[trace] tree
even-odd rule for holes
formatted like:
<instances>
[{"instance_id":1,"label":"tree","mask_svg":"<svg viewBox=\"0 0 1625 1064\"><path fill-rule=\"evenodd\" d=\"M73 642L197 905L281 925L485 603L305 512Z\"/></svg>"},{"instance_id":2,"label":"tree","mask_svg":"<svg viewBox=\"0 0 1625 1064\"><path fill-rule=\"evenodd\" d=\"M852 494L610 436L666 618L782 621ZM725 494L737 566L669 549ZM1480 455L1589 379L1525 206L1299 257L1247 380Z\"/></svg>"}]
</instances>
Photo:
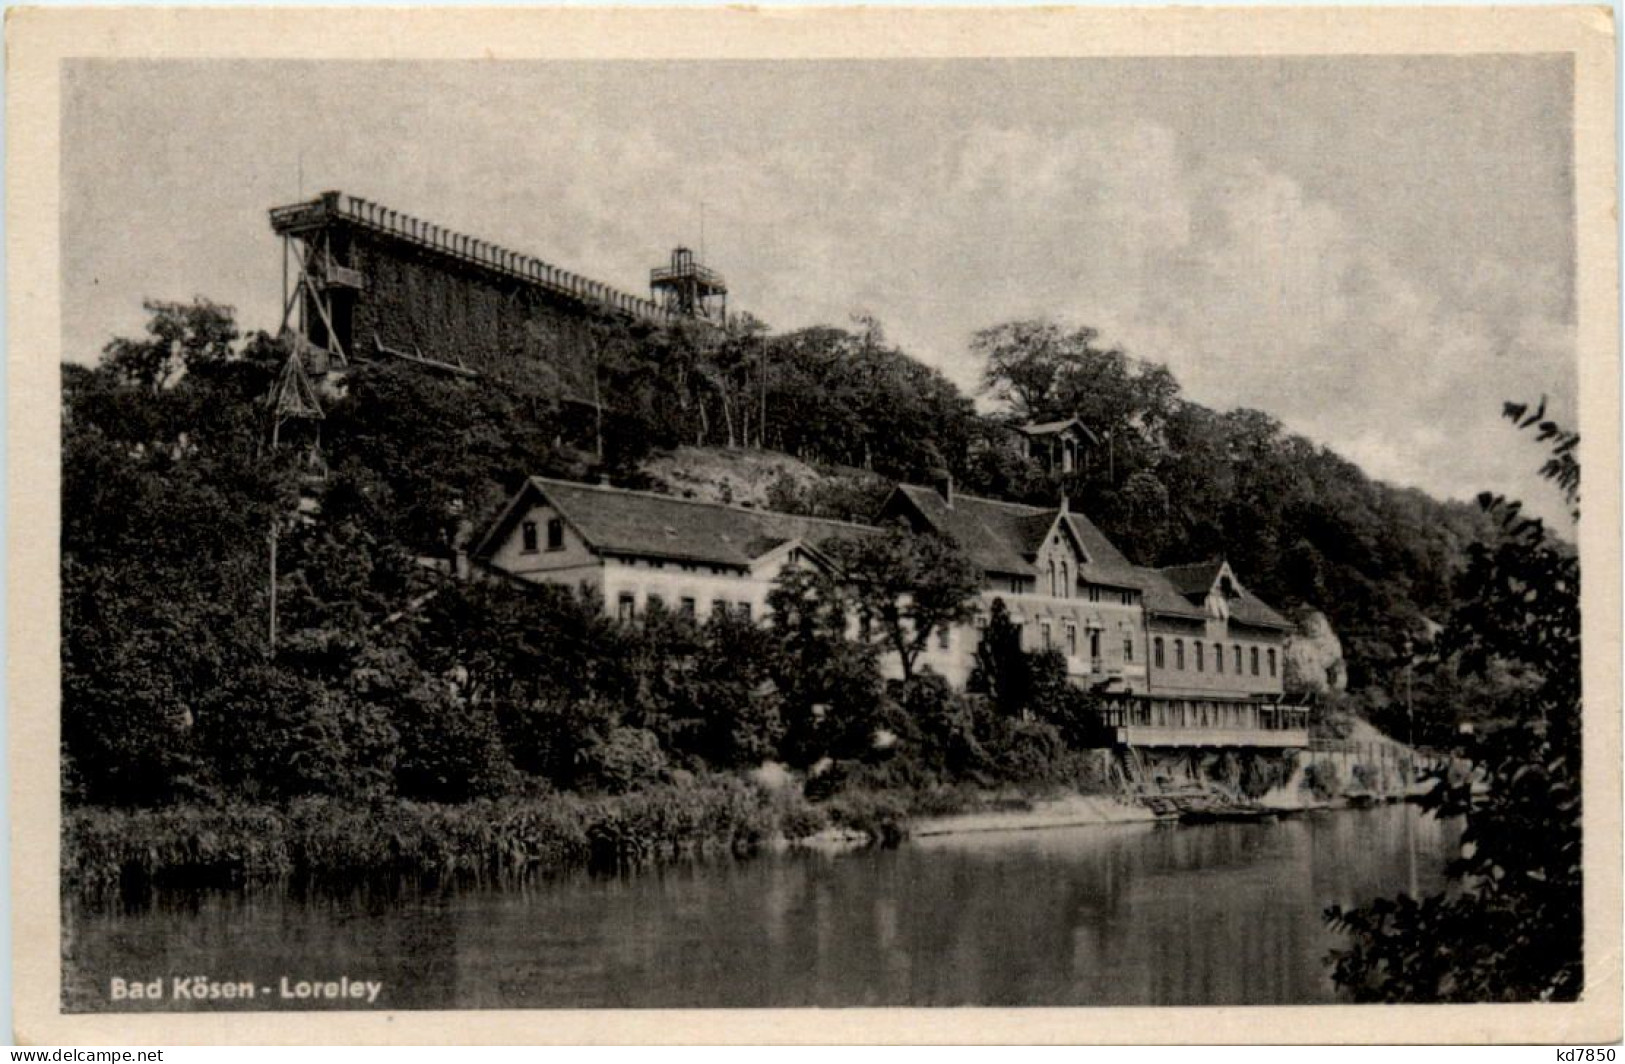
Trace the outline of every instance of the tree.
<instances>
[{"instance_id":1,"label":"tree","mask_svg":"<svg viewBox=\"0 0 1625 1064\"><path fill-rule=\"evenodd\" d=\"M937 630L967 622L974 616L981 583L981 574L952 541L932 534L916 534L900 526L889 526L873 536L827 542L823 547L835 562L840 578L849 589L862 640L879 643L897 655L906 685L912 678L917 660Z\"/></svg>"},{"instance_id":2,"label":"tree","mask_svg":"<svg viewBox=\"0 0 1625 1064\"><path fill-rule=\"evenodd\" d=\"M1522 516L1520 505L1486 493L1479 501L1505 534L1499 544L1477 543L1457 587L1460 603L1440 637L1441 650L1466 670L1481 674L1505 662L1523 663L1540 678L1522 697L1518 720L1477 737L1467 751L1474 769L1466 779L1440 774L1428 801L1437 814L1465 816L1462 855L1448 868L1454 890L1424 898L1379 899L1359 910L1328 909L1328 921L1349 936L1349 947L1333 954L1335 980L1362 1001L1486 1001L1575 1000L1583 990L1582 911L1580 619L1578 558L1572 549L1550 537L1539 520ZM1508 404L1504 413L1522 429L1538 423L1541 441L1556 443L1544 471L1578 512L1577 436L1543 419L1544 405L1531 417L1523 406Z\"/></svg>"},{"instance_id":3,"label":"tree","mask_svg":"<svg viewBox=\"0 0 1625 1064\"><path fill-rule=\"evenodd\" d=\"M127 383L153 393L161 391L173 383L180 372L192 372L223 363L234 357L233 344L240 338L231 308L200 298L189 304L145 300L143 307L150 314L146 337L140 340L114 339L103 351L103 364Z\"/></svg>"},{"instance_id":4,"label":"tree","mask_svg":"<svg viewBox=\"0 0 1625 1064\"><path fill-rule=\"evenodd\" d=\"M989 696L997 707L1007 716L1018 716L1031 704L1032 670L1029 657L1020 646L1020 628L1010 620L1008 607L1002 597L996 597L990 607L988 623L983 629L975 653L975 663L967 683L967 690Z\"/></svg>"},{"instance_id":5,"label":"tree","mask_svg":"<svg viewBox=\"0 0 1625 1064\"><path fill-rule=\"evenodd\" d=\"M873 645L850 642L846 637L851 607L847 587L833 574L806 566L786 566L768 597L772 632L777 639L780 673L777 684L783 697L781 710L784 732L780 750L782 758L793 765L807 766L825 756L841 756L862 750L883 716L885 693Z\"/></svg>"}]
</instances>

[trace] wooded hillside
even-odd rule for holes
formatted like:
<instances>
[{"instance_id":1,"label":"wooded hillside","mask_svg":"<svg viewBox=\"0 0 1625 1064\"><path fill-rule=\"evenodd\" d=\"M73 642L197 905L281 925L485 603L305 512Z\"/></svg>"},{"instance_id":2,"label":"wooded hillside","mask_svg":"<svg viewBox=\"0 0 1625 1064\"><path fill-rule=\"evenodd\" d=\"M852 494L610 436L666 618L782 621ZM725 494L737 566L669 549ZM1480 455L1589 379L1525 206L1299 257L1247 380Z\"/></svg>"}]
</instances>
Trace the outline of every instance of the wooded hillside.
<instances>
[{"instance_id":1,"label":"wooded hillside","mask_svg":"<svg viewBox=\"0 0 1625 1064\"><path fill-rule=\"evenodd\" d=\"M523 737L572 734L571 745L523 754L540 765L590 746L611 766L644 740L623 732L653 729L674 755L740 761L764 752L691 737L726 727L698 709L648 711L644 697L668 687L647 644L588 657L580 686L597 700L565 705L535 664L543 636L504 604L445 590L413 558L448 554L486 521L525 475L606 476L626 486L652 487L643 463L658 450L681 446L779 449L816 467L821 478L779 486L773 506L865 517L889 478L920 481L945 466L967 492L1050 502L1064 489L1137 563L1164 564L1226 554L1251 589L1284 610L1317 605L1342 635L1353 689L1378 710L1390 702L1408 644L1448 614L1469 544L1498 535L1477 509L1371 481L1357 467L1250 409L1220 413L1186 400L1168 370L1045 322L1007 323L975 338L991 395L1007 409L988 417L943 376L887 342L876 322L774 335L751 323L725 336L637 327L602 334L598 406L585 410L517 355L512 372L471 382L392 362L356 365L327 400L320 435L325 477L312 477L309 431L290 425L271 449L266 401L287 352L265 335L242 338L227 307L154 303L148 336L110 343L97 367L63 366L63 716L70 791L93 800L155 801L208 792L210 778L268 771L294 790L349 773L293 754L308 749L406 781L403 793L468 795L502 785L481 775ZM1009 446L1008 423L1078 414L1106 444L1081 471L1063 478L1047 475ZM275 662L266 660L268 531L278 526L281 637ZM481 683L539 683L503 718L458 711L488 694ZM716 676L728 676L742 634L715 633ZM575 607L558 604L552 624L599 632ZM239 740L244 721L259 721L274 738L248 751ZM667 692L658 705L727 706L728 700ZM727 690L746 716L761 709L737 684ZM1457 708L1440 694L1440 726L1451 727ZM606 698L641 708L603 715Z\"/></svg>"}]
</instances>

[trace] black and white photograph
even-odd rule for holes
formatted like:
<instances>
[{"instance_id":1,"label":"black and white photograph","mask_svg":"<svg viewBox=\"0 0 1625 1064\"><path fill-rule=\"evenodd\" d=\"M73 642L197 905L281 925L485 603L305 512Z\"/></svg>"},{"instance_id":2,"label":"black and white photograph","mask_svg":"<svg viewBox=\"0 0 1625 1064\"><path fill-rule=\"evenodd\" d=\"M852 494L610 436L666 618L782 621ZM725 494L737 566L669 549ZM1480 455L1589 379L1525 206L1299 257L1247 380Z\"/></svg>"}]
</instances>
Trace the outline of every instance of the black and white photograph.
<instances>
[{"instance_id":1,"label":"black and white photograph","mask_svg":"<svg viewBox=\"0 0 1625 1064\"><path fill-rule=\"evenodd\" d=\"M55 448L32 599L9 602L55 680L33 701L52 1007L64 1022L560 1010L1076 1009L1071 1041L1111 1007L1311 1007L1380 1040L1382 1005L1596 1007L1618 1037L1618 399L1610 22L1583 47L911 49L896 26L890 54L102 54L68 48L51 68L47 344L22 353Z\"/></svg>"}]
</instances>

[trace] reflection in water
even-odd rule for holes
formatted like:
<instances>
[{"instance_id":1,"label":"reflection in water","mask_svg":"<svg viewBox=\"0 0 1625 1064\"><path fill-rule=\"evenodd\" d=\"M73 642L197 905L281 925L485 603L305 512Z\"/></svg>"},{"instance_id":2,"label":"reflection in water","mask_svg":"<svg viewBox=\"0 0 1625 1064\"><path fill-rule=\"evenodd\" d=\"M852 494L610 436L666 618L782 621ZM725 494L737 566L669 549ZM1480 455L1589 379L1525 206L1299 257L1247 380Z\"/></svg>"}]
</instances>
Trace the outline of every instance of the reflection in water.
<instances>
[{"instance_id":1,"label":"reflection in water","mask_svg":"<svg viewBox=\"0 0 1625 1064\"><path fill-rule=\"evenodd\" d=\"M66 1005L75 1010L109 1009L108 979L195 975L272 984L279 978L383 980L382 1007L403 1008L959 1005L1205 1005L1315 1002L1333 998L1325 956L1337 943L1320 918L1328 904L1355 904L1408 889L1437 890L1460 828L1397 805L1265 823L1183 827L1128 825L931 838L885 852L779 855L742 862L695 863L613 878L583 876L492 887L347 892L341 896L274 891L196 894L135 912L66 905Z\"/></svg>"}]
</instances>

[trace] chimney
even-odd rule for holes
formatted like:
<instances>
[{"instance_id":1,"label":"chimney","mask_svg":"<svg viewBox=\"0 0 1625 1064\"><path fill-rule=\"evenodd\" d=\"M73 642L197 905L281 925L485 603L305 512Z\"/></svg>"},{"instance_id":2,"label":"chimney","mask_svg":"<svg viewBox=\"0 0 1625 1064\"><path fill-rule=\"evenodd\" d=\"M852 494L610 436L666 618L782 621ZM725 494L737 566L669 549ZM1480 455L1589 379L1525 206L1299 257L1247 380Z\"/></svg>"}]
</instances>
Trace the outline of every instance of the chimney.
<instances>
[{"instance_id":1,"label":"chimney","mask_svg":"<svg viewBox=\"0 0 1625 1064\"><path fill-rule=\"evenodd\" d=\"M948 508L952 508L954 499L952 474L945 468L936 470L933 474L933 486L943 498Z\"/></svg>"}]
</instances>

